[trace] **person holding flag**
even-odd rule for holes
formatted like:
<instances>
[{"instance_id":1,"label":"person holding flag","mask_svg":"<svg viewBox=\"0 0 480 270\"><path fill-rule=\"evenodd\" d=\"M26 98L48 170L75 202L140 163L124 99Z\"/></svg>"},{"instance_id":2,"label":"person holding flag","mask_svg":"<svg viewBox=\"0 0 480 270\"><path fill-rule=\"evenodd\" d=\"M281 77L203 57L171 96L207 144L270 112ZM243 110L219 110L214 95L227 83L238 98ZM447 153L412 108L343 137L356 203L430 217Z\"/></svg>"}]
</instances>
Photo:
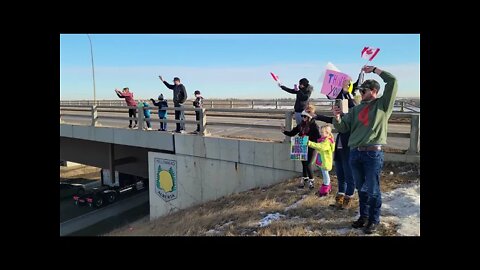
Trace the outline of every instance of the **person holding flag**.
<instances>
[{"instance_id":1,"label":"person holding flag","mask_svg":"<svg viewBox=\"0 0 480 270\"><path fill-rule=\"evenodd\" d=\"M295 115L295 119L298 126L302 123L302 112L304 111L308 104L309 99L313 91L313 86L309 84L309 81L305 78L303 78L299 80L299 86L298 90L288 88L288 87L282 85L282 83L277 80L276 81L278 82L278 86L283 90L289 93L294 94L296 95L296 99L294 107Z\"/></svg>"},{"instance_id":2,"label":"person holding flag","mask_svg":"<svg viewBox=\"0 0 480 270\"><path fill-rule=\"evenodd\" d=\"M364 228L365 234L370 234L376 231L380 220L380 210L382 203L380 187L380 176L384 160L384 153L381 146L386 144L388 120L393 112L394 104L398 89L398 83L396 78L390 73L373 66L364 66L362 70L366 73L374 73L380 76L386 84L382 97L377 98L380 88L380 84L375 80L371 79L364 82L359 88L362 98L362 103L350 109L349 113L342 115L340 107L334 106L333 111L334 116L333 123L335 129L342 133L350 132L350 136L348 142L350 149L350 164L354 181L359 195L359 208L360 216L357 221L352 223L352 227L357 228Z\"/></svg>"}]
</instances>

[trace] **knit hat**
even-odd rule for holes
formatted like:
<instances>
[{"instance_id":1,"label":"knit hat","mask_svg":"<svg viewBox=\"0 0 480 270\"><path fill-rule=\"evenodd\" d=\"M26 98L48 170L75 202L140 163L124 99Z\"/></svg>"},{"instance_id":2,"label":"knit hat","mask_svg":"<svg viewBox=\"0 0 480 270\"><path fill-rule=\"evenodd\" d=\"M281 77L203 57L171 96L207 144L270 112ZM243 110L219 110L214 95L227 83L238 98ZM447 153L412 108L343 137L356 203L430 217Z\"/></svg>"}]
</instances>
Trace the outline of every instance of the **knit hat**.
<instances>
[{"instance_id":1,"label":"knit hat","mask_svg":"<svg viewBox=\"0 0 480 270\"><path fill-rule=\"evenodd\" d=\"M163 100L164 98L163 99L163 94L160 94L158 98L159 100Z\"/></svg>"},{"instance_id":2,"label":"knit hat","mask_svg":"<svg viewBox=\"0 0 480 270\"><path fill-rule=\"evenodd\" d=\"M308 86L309 82L306 78L302 78L299 82L299 84L303 85L304 86Z\"/></svg>"},{"instance_id":3,"label":"knit hat","mask_svg":"<svg viewBox=\"0 0 480 270\"><path fill-rule=\"evenodd\" d=\"M194 95L200 95L201 94L199 90L196 90L194 93Z\"/></svg>"},{"instance_id":4,"label":"knit hat","mask_svg":"<svg viewBox=\"0 0 480 270\"><path fill-rule=\"evenodd\" d=\"M305 111L302 111L301 115L304 116L304 115L310 117L308 118L312 118L312 117L309 113L304 110Z\"/></svg>"}]
</instances>

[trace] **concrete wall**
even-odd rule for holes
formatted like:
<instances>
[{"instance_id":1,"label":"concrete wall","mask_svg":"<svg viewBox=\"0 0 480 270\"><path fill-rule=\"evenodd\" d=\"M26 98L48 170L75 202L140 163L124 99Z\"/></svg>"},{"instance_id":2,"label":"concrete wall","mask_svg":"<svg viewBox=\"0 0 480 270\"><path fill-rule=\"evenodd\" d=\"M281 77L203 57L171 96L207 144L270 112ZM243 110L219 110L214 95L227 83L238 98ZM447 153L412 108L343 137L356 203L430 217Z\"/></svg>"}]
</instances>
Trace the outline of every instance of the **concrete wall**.
<instances>
[{"instance_id":1,"label":"concrete wall","mask_svg":"<svg viewBox=\"0 0 480 270\"><path fill-rule=\"evenodd\" d=\"M176 155L149 152L149 168L150 218L154 219L174 211L219 198L226 195L244 191L257 187L265 187L300 175L301 169L301 162L289 160L289 144L283 143L259 142L234 139L215 138L187 135L176 135L175 140ZM154 158L159 158L177 161L177 198L166 202L155 192L155 178Z\"/></svg>"},{"instance_id":2,"label":"concrete wall","mask_svg":"<svg viewBox=\"0 0 480 270\"><path fill-rule=\"evenodd\" d=\"M173 135L171 133L163 132L146 131L130 129L84 126L76 125L60 124L60 137L82 139L92 141L109 143L139 147L170 151L174 151Z\"/></svg>"}]
</instances>

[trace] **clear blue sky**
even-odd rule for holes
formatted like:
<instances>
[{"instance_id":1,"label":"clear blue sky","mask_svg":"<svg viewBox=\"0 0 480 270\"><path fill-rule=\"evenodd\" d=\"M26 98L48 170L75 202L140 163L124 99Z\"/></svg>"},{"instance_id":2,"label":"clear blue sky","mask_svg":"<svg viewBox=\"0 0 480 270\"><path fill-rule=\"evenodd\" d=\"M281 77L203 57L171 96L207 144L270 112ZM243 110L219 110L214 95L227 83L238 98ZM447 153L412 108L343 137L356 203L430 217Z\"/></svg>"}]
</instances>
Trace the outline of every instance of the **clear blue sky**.
<instances>
[{"instance_id":1,"label":"clear blue sky","mask_svg":"<svg viewBox=\"0 0 480 270\"><path fill-rule=\"evenodd\" d=\"M303 77L307 78L314 87L313 98L325 98L320 92L322 82L320 78L328 62L333 63L338 69L356 79L361 67L368 61L360 57L361 50L366 46L377 47L381 49L373 61L369 63L392 73L399 81L398 97L420 97L420 34L250 34L91 34L93 50L97 99L116 99L114 88L129 87L136 99L156 98L161 92L170 100L173 94L159 81L158 74L171 83L174 77L179 77L186 88L190 99L195 90L200 90L205 98L294 98L295 96L280 89L270 76L269 71L278 75L283 83L291 88ZM93 99L93 85L90 46L87 34L60 34L60 96L62 100L75 99ZM373 78L380 82L383 90L383 82L377 75L367 74L364 79Z\"/></svg>"}]
</instances>

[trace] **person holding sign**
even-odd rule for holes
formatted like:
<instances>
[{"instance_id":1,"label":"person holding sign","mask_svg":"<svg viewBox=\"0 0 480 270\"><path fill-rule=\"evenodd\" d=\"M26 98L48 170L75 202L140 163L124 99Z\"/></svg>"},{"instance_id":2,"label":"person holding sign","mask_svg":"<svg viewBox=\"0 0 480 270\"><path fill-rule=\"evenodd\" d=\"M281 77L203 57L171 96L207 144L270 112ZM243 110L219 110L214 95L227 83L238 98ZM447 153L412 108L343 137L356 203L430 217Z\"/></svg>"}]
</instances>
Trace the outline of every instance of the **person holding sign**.
<instances>
[{"instance_id":1,"label":"person holding sign","mask_svg":"<svg viewBox=\"0 0 480 270\"><path fill-rule=\"evenodd\" d=\"M283 126L281 129L284 135L292 137L296 135L303 136L308 136L308 140L313 142L317 142L320 137L318 125L316 124L314 119L312 119L312 115L305 111L301 111L302 122L295 127L290 131L285 131ZM310 190L314 188L314 181L311 164L315 155L316 151L312 148L308 148L308 160L302 160L302 170L303 178L299 186L300 188L304 188L306 182L308 182Z\"/></svg>"},{"instance_id":2,"label":"person holding sign","mask_svg":"<svg viewBox=\"0 0 480 270\"><path fill-rule=\"evenodd\" d=\"M355 182L354 182L349 161L349 157L350 149L348 145L348 141L350 136L350 132L343 133L339 132L336 139L334 154L334 161L338 184L338 190L335 199L335 204L330 206L335 206L340 209L346 209L350 206L355 189ZM343 89L336 98L341 100L346 99L348 100L348 108L350 109L356 105L353 98L351 96L348 91L349 87L356 89L357 87L358 81L352 85L350 81L345 80L344 82ZM332 124L333 120L333 117L329 116L313 114L313 119Z\"/></svg>"},{"instance_id":3,"label":"person holding sign","mask_svg":"<svg viewBox=\"0 0 480 270\"><path fill-rule=\"evenodd\" d=\"M294 107L295 115L295 119L298 126L302 123L302 111L304 111L308 103L308 101L313 91L313 86L309 85L309 81L305 78L302 78L299 82L299 89L297 90L288 88L288 87L283 86L281 82L278 82L278 86L283 90L287 92L292 94L296 94L296 99Z\"/></svg>"},{"instance_id":4,"label":"person holding sign","mask_svg":"<svg viewBox=\"0 0 480 270\"><path fill-rule=\"evenodd\" d=\"M321 127L320 132L321 138L316 142L308 141L308 147L317 150L318 153L315 164L320 168L323 178L323 183L320 188L318 193L320 197L328 195L331 190L331 188L329 172L332 168L333 158L333 154L335 146L334 138L333 136L331 127L329 125L325 125Z\"/></svg>"},{"instance_id":5,"label":"person holding sign","mask_svg":"<svg viewBox=\"0 0 480 270\"><path fill-rule=\"evenodd\" d=\"M342 115L339 107L333 107L334 118L333 123L334 127L340 132L345 133L350 132L350 137L348 143L350 149L350 164L353 176L359 196L360 217L357 221L353 222L352 227L357 228L365 227L364 231L367 235L375 232L380 221L380 210L382 203L380 187L380 174L383 167L384 157L382 145L386 145L388 120L392 113L396 96L398 89L397 79L390 73L373 66L364 66L362 70L366 73L374 73L380 76L386 84L382 97L376 98L380 89L380 84L375 80L367 80L360 86L359 90L362 96L362 100L360 104L352 108L349 113Z\"/></svg>"}]
</instances>

